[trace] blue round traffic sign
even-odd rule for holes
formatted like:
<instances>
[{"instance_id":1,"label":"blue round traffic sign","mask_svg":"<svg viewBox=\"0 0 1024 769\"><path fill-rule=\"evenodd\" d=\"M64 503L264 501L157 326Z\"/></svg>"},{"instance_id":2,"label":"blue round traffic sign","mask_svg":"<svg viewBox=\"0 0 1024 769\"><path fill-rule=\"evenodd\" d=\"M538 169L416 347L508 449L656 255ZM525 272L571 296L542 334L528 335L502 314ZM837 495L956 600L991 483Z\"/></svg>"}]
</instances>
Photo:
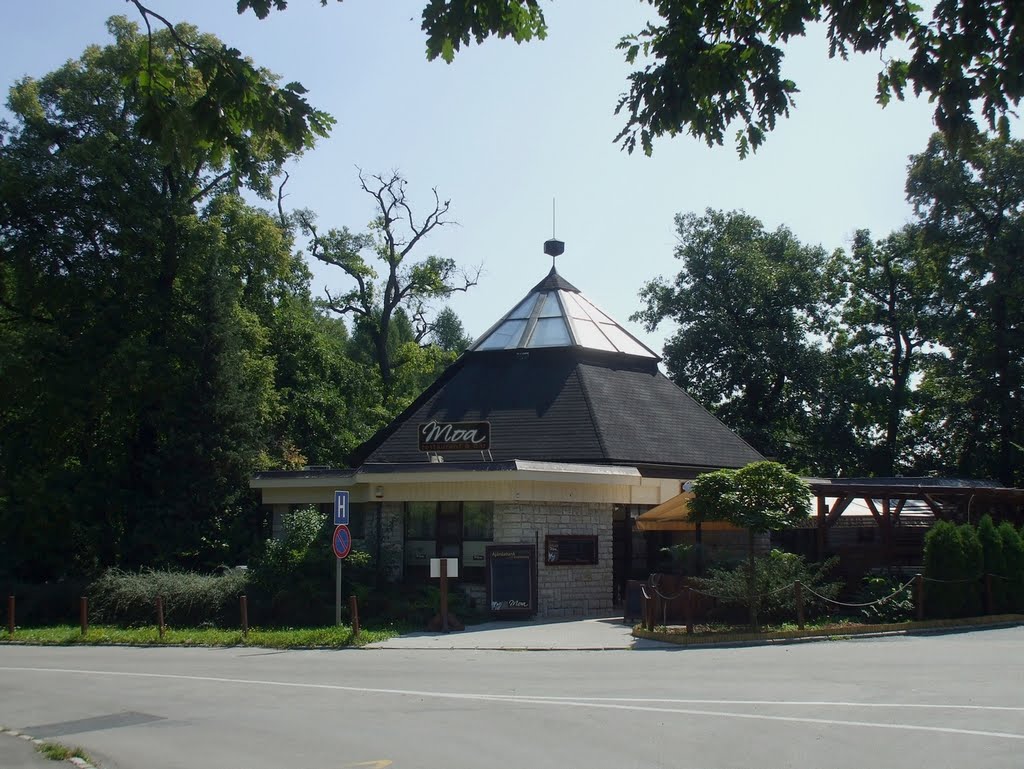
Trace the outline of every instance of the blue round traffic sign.
<instances>
[{"instance_id":1,"label":"blue round traffic sign","mask_svg":"<svg viewBox=\"0 0 1024 769\"><path fill-rule=\"evenodd\" d=\"M345 559L350 552L352 545L352 539L350 531L347 525L338 525L335 529L332 539L332 546L335 554L338 559Z\"/></svg>"}]
</instances>

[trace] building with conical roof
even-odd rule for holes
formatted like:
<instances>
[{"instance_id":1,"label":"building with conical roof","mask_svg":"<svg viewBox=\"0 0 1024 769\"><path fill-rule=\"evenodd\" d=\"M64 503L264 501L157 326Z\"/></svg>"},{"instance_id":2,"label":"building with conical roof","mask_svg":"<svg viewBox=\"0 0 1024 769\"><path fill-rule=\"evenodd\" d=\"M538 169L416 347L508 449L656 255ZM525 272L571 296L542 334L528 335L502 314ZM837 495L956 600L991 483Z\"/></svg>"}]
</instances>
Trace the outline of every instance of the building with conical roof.
<instances>
[{"instance_id":1,"label":"building with conical roof","mask_svg":"<svg viewBox=\"0 0 1024 769\"><path fill-rule=\"evenodd\" d=\"M553 269L392 422L355 451L350 469L260 473L251 481L278 517L294 505L318 503L329 507L337 489L350 491L353 538L381 560L391 563L394 578L427 581L431 558L452 558L461 588L498 615L585 616L610 612L631 574L649 572L645 536L632 531L635 516L680 494L682 484L709 469L740 467L763 457L658 371L659 357Z\"/></svg>"}]
</instances>

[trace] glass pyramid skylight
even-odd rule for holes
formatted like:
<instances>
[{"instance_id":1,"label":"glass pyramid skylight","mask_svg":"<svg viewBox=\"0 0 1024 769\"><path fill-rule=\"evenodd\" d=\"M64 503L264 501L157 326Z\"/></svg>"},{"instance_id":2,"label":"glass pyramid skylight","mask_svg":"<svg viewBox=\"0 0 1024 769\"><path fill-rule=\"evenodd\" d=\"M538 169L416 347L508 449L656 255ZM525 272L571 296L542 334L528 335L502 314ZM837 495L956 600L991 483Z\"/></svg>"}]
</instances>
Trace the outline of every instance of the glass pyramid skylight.
<instances>
[{"instance_id":1,"label":"glass pyramid skylight","mask_svg":"<svg viewBox=\"0 0 1024 769\"><path fill-rule=\"evenodd\" d=\"M469 349L476 351L547 348L558 347L579 347L653 359L658 359L657 355L625 330L588 300L573 286L561 277L552 266L551 272L519 303L476 341Z\"/></svg>"}]
</instances>

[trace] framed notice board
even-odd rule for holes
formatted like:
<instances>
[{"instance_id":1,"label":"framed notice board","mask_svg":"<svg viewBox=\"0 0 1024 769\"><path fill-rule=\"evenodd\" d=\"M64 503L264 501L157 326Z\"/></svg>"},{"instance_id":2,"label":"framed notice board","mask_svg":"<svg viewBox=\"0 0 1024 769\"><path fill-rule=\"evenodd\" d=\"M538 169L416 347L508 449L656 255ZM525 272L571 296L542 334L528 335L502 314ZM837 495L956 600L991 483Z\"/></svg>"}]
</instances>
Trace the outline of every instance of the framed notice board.
<instances>
[{"instance_id":1,"label":"framed notice board","mask_svg":"<svg viewBox=\"0 0 1024 769\"><path fill-rule=\"evenodd\" d=\"M592 565L598 563L598 537L590 535L550 535L545 538L545 555L547 565Z\"/></svg>"},{"instance_id":2,"label":"framed notice board","mask_svg":"<svg viewBox=\"0 0 1024 769\"><path fill-rule=\"evenodd\" d=\"M528 617L534 615L537 609L536 558L536 547L532 545L491 545L486 548L486 583L488 604L493 614L505 617Z\"/></svg>"}]
</instances>

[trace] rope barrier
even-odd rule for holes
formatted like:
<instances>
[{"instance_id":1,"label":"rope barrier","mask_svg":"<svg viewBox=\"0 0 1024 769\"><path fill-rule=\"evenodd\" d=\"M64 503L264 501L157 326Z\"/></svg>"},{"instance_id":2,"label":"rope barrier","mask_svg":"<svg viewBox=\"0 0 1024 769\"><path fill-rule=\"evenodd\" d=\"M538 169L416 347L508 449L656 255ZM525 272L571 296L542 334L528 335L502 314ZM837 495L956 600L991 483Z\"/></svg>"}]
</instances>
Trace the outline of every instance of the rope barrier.
<instances>
[{"instance_id":1,"label":"rope barrier","mask_svg":"<svg viewBox=\"0 0 1024 769\"><path fill-rule=\"evenodd\" d=\"M654 591L656 595L666 601L671 601L682 596L686 589L685 587L673 596L667 596L663 594L654 586Z\"/></svg>"},{"instance_id":2,"label":"rope barrier","mask_svg":"<svg viewBox=\"0 0 1024 769\"><path fill-rule=\"evenodd\" d=\"M817 592L804 583L803 588L810 594L827 603L848 608L863 608L880 604L897 596L914 584L916 576L902 585L889 595L869 602L842 602L827 597ZM980 581L982 577L987 576L1009 581L1011 578L995 574L984 574L973 578L953 580L945 580L927 577L923 577L924 581L928 582L948 584L960 584ZM694 594L717 600L734 600L746 596L736 596L730 597L720 596L691 587L690 591ZM755 600L759 601L782 592L796 588L794 582L767 593L755 595ZM654 584L651 588L656 596L665 601L672 601L682 596L687 587L682 588L678 593L668 596L660 592ZM648 593L648 585L642 585L643 596L649 600L653 599L652 595Z\"/></svg>"},{"instance_id":3,"label":"rope barrier","mask_svg":"<svg viewBox=\"0 0 1024 769\"><path fill-rule=\"evenodd\" d=\"M976 582L982 579L983 575L978 575L978 576L971 578L949 580L927 577L922 578L927 582L946 584L963 584Z\"/></svg>"},{"instance_id":4,"label":"rope barrier","mask_svg":"<svg viewBox=\"0 0 1024 769\"><path fill-rule=\"evenodd\" d=\"M975 577L952 580L946 580L924 576L923 579L928 582L947 584L962 584L979 581L984 577L989 577L1009 581L1013 578L993 573L983 573Z\"/></svg>"},{"instance_id":5,"label":"rope barrier","mask_svg":"<svg viewBox=\"0 0 1024 769\"><path fill-rule=\"evenodd\" d=\"M803 586L809 593L828 603L840 606L855 608L862 608L882 603L891 599L901 593L914 583L916 578L913 578L889 595L873 601L862 603L856 603L842 602L831 599L818 593L806 585Z\"/></svg>"}]
</instances>

